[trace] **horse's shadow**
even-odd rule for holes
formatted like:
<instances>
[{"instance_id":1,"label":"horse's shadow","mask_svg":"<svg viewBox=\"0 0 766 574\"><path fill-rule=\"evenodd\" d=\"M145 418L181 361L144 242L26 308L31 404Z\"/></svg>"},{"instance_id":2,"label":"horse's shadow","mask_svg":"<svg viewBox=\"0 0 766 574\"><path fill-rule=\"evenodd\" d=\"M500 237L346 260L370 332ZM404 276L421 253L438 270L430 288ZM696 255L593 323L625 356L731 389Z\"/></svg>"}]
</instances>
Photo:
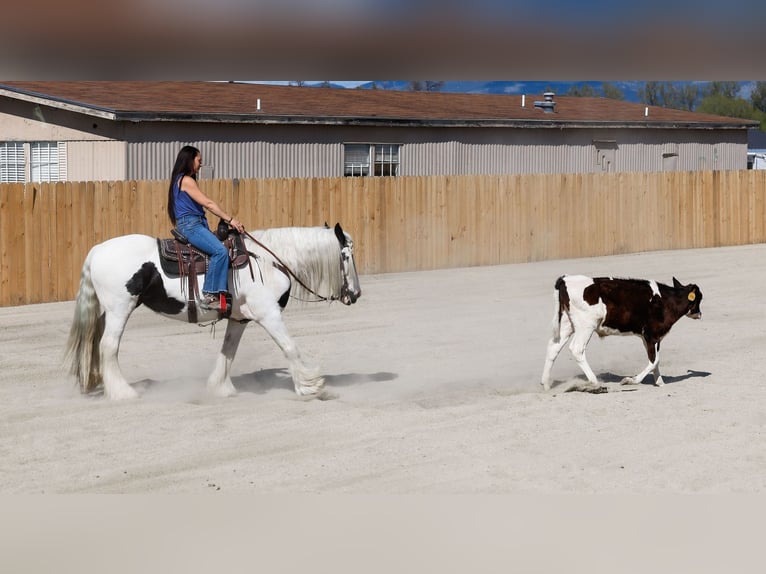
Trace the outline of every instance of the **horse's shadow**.
<instances>
[{"instance_id":1,"label":"horse's shadow","mask_svg":"<svg viewBox=\"0 0 766 574\"><path fill-rule=\"evenodd\" d=\"M273 390L285 390L294 391L294 385L287 369L283 368L273 368L260 370L232 377L232 382L238 393L251 393L261 395ZM190 385L190 381L182 380L159 380L146 378L130 384L133 388L144 394L149 393L154 397L170 396L175 397L182 396L194 401L204 394L204 382L196 381ZM370 374L355 373L332 375L323 375L326 387L341 387L362 384L391 381L398 378L398 374L387 372L378 372ZM103 389L101 388L88 394L94 397L103 396Z\"/></svg>"},{"instance_id":2,"label":"horse's shadow","mask_svg":"<svg viewBox=\"0 0 766 574\"><path fill-rule=\"evenodd\" d=\"M232 382L238 392L247 392L257 394L264 394L272 390L280 389L294 391L294 386L288 370L284 368L273 368L260 370L247 374L232 377ZM342 387L360 384L391 381L397 378L399 374L388 372L379 372L371 374L354 373L331 375L327 374L323 375L326 387Z\"/></svg>"}]
</instances>

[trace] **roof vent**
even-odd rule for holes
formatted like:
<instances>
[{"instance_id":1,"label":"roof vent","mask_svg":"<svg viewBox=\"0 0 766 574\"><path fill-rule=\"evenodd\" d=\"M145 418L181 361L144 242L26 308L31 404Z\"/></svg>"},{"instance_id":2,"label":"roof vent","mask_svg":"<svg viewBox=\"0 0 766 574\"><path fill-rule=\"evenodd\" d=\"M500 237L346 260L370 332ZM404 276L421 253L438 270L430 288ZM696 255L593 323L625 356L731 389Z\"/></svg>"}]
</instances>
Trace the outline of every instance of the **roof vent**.
<instances>
[{"instance_id":1,"label":"roof vent","mask_svg":"<svg viewBox=\"0 0 766 574\"><path fill-rule=\"evenodd\" d=\"M553 113L556 104L553 100L555 93L550 91L543 93L544 101L534 101L534 107L542 109L546 113Z\"/></svg>"}]
</instances>

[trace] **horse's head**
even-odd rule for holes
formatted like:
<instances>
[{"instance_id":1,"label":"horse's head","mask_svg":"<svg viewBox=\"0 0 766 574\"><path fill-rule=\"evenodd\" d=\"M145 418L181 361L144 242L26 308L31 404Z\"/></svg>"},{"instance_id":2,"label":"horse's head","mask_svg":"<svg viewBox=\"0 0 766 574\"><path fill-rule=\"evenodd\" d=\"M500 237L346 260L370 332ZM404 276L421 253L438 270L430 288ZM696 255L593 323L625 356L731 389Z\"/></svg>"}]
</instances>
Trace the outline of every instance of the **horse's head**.
<instances>
[{"instance_id":1,"label":"horse's head","mask_svg":"<svg viewBox=\"0 0 766 574\"><path fill-rule=\"evenodd\" d=\"M361 290L354 257L353 248L353 242L351 236L341 228L340 223L335 224L334 231L340 245L340 268L343 279L343 283L339 300L346 305L350 305L356 302L361 295Z\"/></svg>"}]
</instances>

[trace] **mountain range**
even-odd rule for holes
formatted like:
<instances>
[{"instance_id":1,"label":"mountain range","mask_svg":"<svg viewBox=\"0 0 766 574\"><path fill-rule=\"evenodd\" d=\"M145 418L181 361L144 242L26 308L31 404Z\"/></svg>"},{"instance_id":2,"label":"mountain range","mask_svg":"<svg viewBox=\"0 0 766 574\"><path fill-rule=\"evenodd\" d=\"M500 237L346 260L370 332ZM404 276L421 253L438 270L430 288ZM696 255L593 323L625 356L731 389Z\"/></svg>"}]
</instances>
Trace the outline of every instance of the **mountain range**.
<instances>
[{"instance_id":1,"label":"mountain range","mask_svg":"<svg viewBox=\"0 0 766 574\"><path fill-rule=\"evenodd\" d=\"M546 91L551 91L559 95L564 95L573 87L585 84L593 88L597 95L603 95L602 86L604 81L445 81L438 91L455 93L496 94L529 94L534 95L541 94ZM638 103L642 101L641 92L646 82L642 81L607 81L623 93L625 101ZM402 90L406 91L410 89L410 81L369 81L351 89L369 89ZM755 83L754 81L741 81L739 96L748 100ZM705 85L706 81L694 82L686 81L672 82L676 86L682 86L686 84L695 84ZM331 87L343 88L344 86L330 82ZM310 85L317 86L322 84L317 83Z\"/></svg>"}]
</instances>

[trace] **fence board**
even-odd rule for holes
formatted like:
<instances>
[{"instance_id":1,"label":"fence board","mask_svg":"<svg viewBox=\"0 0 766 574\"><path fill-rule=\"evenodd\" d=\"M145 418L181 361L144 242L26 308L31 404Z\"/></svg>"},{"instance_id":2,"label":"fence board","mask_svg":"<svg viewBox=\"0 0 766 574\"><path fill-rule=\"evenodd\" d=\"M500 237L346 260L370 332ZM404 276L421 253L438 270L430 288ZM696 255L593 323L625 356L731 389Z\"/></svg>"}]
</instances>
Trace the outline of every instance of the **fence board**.
<instances>
[{"instance_id":1,"label":"fence board","mask_svg":"<svg viewBox=\"0 0 766 574\"><path fill-rule=\"evenodd\" d=\"M12 274L21 266L15 258L17 248L20 243L19 235L23 233L23 229L19 229L13 224L13 220L24 214L19 208L19 186L0 186L0 231L3 235L0 245L0 264L2 271L0 275L0 291L11 294L17 288ZM15 294L13 298L8 303L14 305L20 303L16 300L21 298L23 294Z\"/></svg>"},{"instance_id":2,"label":"fence board","mask_svg":"<svg viewBox=\"0 0 766 574\"><path fill-rule=\"evenodd\" d=\"M36 220L34 211L36 195L35 188L24 189L20 184L17 191L17 197L23 207L23 216L24 220L22 229L24 236L24 269L25 287L23 300L33 303L42 302L41 289L39 281L33 270L34 262L37 256L36 251L40 242L39 227ZM0 207L0 218L4 208ZM6 269L1 265L0 269ZM4 292L0 288L0 293Z\"/></svg>"},{"instance_id":3,"label":"fence board","mask_svg":"<svg viewBox=\"0 0 766 574\"><path fill-rule=\"evenodd\" d=\"M56 293L56 273L54 268L55 260L55 248L58 235L58 222L56 216L56 209L57 189L53 186L47 186L44 189L41 185L42 199L43 199L41 212L42 218L41 223L48 221L48 225L43 227L47 232L45 239L41 244L41 266L39 270L42 276L41 280L43 287L43 296L46 301L58 301Z\"/></svg>"}]
</instances>

